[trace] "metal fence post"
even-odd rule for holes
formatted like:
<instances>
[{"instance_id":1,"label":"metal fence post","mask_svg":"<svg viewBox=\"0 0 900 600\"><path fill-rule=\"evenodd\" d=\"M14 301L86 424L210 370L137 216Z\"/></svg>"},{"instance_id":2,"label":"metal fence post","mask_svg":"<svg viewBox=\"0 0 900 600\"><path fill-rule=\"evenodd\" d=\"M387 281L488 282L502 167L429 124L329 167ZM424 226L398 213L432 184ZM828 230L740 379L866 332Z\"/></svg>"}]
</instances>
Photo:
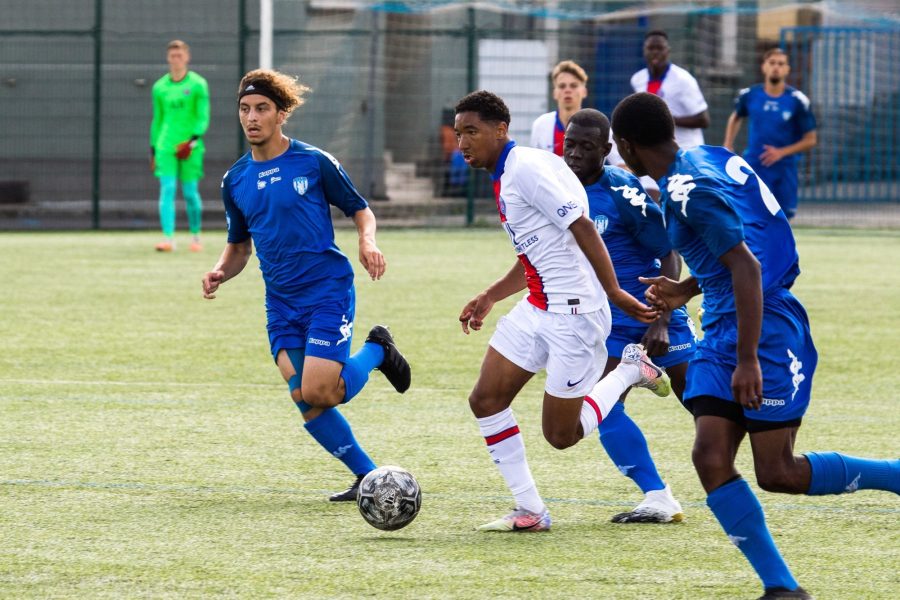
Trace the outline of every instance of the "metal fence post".
<instances>
[{"instance_id":1,"label":"metal fence post","mask_svg":"<svg viewBox=\"0 0 900 600\"><path fill-rule=\"evenodd\" d=\"M466 27L467 43L467 93L474 91L476 86L476 44L477 40L476 23L476 15L474 6L467 9L468 22ZM476 178L476 173L473 171L469 173L466 200L466 213L465 222L466 226L471 226L474 221L474 206Z\"/></svg>"},{"instance_id":2,"label":"metal fence post","mask_svg":"<svg viewBox=\"0 0 900 600\"><path fill-rule=\"evenodd\" d=\"M368 198L373 198L375 191L374 179L375 139L377 108L376 87L377 71L379 59L378 54L379 47L380 13L371 12L369 63L369 76L367 84L367 98L365 104L365 109L367 113L367 134L365 144L365 154L363 182L364 195Z\"/></svg>"},{"instance_id":3,"label":"metal fence post","mask_svg":"<svg viewBox=\"0 0 900 600\"><path fill-rule=\"evenodd\" d=\"M92 150L93 154L92 167L92 228L96 230L100 228L100 180L101 146L102 58L102 34L103 0L95 0L95 21L93 30L94 44L94 66L93 107L93 131Z\"/></svg>"},{"instance_id":4,"label":"metal fence post","mask_svg":"<svg viewBox=\"0 0 900 600\"><path fill-rule=\"evenodd\" d=\"M246 0L240 0L238 4L238 72L237 80L240 81L247 71L246 66L246 52L248 32ZM236 156L241 157L244 152L244 135L240 123L238 123L237 130L237 149Z\"/></svg>"}]
</instances>

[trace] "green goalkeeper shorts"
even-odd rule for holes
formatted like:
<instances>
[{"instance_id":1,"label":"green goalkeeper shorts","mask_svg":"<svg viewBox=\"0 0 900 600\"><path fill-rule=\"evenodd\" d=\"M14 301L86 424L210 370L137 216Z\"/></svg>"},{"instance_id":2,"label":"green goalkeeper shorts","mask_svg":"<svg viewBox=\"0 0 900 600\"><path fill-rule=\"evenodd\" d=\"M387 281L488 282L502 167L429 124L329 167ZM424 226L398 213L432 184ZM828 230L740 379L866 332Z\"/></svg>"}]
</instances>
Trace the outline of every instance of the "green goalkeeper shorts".
<instances>
[{"instance_id":1,"label":"green goalkeeper shorts","mask_svg":"<svg viewBox=\"0 0 900 600\"><path fill-rule=\"evenodd\" d=\"M176 177L183 182L195 182L200 180L204 177L203 166L204 147L198 145L187 159L179 160L175 155L174 150L166 152L157 152L155 156L155 168L154 175L157 177Z\"/></svg>"}]
</instances>

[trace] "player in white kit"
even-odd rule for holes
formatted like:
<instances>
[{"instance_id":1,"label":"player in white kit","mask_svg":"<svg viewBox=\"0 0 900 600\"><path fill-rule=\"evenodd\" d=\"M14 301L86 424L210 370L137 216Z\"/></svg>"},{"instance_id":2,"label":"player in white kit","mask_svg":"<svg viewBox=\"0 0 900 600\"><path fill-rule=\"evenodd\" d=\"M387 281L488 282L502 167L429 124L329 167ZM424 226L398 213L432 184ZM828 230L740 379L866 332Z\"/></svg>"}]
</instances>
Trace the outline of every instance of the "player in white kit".
<instances>
[{"instance_id":1,"label":"player in white kit","mask_svg":"<svg viewBox=\"0 0 900 600\"><path fill-rule=\"evenodd\" d=\"M670 62L669 57L670 50L667 34L659 29L646 33L643 52L647 67L635 73L629 81L634 92L647 92L659 96L666 103L675 122L675 139L681 149L688 149L704 144L703 130L710 125L708 107L697 80L685 69Z\"/></svg>"},{"instance_id":2,"label":"player in white kit","mask_svg":"<svg viewBox=\"0 0 900 600\"><path fill-rule=\"evenodd\" d=\"M528 293L497 325L469 402L491 455L517 502L514 512L478 528L487 531L543 531L550 528L550 515L539 494L526 460L523 440L510 406L516 395L539 369L547 370L542 417L543 436L555 448L564 449L591 435L625 390L637 384L665 397L671 389L666 375L649 361L640 344L627 347L620 366L598 383L606 360L605 340L611 328L608 299L637 320L648 323L657 319L657 313L620 288L604 244L588 215L587 200L583 185L560 157L542 150L517 146L508 138L509 112L501 97L480 90L462 98L456 106L455 129L460 149L468 165L491 172L499 216L519 259L507 273L466 304L459 317L463 331L478 330L495 303L527 288Z\"/></svg>"},{"instance_id":3,"label":"player in white kit","mask_svg":"<svg viewBox=\"0 0 900 600\"><path fill-rule=\"evenodd\" d=\"M582 108L582 104L588 93L587 86L588 77L583 68L573 61L567 60L557 64L552 71L550 77L553 90L553 97L557 104L557 110L540 115L533 123L531 133L530 146L552 152L558 156L563 157L563 145L565 134L565 130L572 115Z\"/></svg>"},{"instance_id":4,"label":"player in white kit","mask_svg":"<svg viewBox=\"0 0 900 600\"><path fill-rule=\"evenodd\" d=\"M687 149L704 144L703 129L709 126L708 106L697 81L688 71L669 61L670 48L667 34L659 29L646 33L643 49L644 56L647 67L633 74L629 84L635 92L647 92L655 94L665 101L675 120L675 138L681 148ZM640 176L640 181L645 190L659 203L660 194L656 181L647 176ZM627 169L610 132L610 141L614 144L606 160L609 164Z\"/></svg>"}]
</instances>

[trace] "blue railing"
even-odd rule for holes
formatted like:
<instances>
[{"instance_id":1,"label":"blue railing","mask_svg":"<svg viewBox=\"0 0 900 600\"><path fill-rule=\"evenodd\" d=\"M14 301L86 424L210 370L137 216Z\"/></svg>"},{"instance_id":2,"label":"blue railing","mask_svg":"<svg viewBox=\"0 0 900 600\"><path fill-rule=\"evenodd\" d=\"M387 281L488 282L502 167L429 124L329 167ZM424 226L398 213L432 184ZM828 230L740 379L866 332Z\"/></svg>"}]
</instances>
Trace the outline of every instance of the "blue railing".
<instances>
[{"instance_id":1,"label":"blue railing","mask_svg":"<svg viewBox=\"0 0 900 600\"><path fill-rule=\"evenodd\" d=\"M900 27L826 27L804 26L781 29L780 43L790 56L792 71L789 82L810 97L818 124L818 145L802 160L800 168L800 198L804 201L831 202L900 202L900 68Z\"/></svg>"}]
</instances>

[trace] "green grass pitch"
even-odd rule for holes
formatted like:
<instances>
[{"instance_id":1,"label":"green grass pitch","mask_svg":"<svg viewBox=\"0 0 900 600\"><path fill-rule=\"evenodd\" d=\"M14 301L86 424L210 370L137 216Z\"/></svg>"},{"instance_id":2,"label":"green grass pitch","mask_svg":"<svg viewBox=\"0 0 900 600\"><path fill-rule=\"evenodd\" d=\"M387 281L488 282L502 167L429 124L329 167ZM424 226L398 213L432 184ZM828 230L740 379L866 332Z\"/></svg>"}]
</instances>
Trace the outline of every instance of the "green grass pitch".
<instances>
[{"instance_id":1,"label":"green grass pitch","mask_svg":"<svg viewBox=\"0 0 900 600\"><path fill-rule=\"evenodd\" d=\"M200 298L200 276L213 265L225 235L210 232L205 254L154 254L152 233L0 234L0 308L0 598L246 597L251 598L753 598L761 593L756 576L710 515L690 461L692 420L674 399L659 399L642 391L629 396L629 412L644 429L659 468L685 506L686 522L672 525L613 525L608 517L639 502L639 491L611 465L597 440L586 440L569 451L555 451L541 438L539 404L543 378L537 376L514 404L536 481L552 512L555 527L545 535L476 534L472 527L507 512L512 500L488 457L466 402L494 323L512 304L497 305L485 330L466 338L459 330L457 314L467 300L508 269L514 259L505 235L495 230L384 230L378 237L389 263L387 277L375 283L358 276L357 346L373 323L389 323L413 368L413 388L400 397L377 372L360 396L343 409L358 438L379 464L399 464L415 473L424 492L422 512L407 529L383 533L365 524L354 504L330 505L325 495L346 486L352 477L308 436L267 351L261 278L255 260L211 302ZM799 436L797 450L835 450L863 456L898 456L900 288L896 278L900 239L895 233L799 230L803 274L794 288L810 313L820 355L812 405ZM759 492L774 536L797 578L819 598L896 598L900 592L900 498L869 491L841 497L796 497ZM356 264L354 232L341 230L337 239ZM739 454L739 466L755 488L748 447Z\"/></svg>"}]
</instances>

